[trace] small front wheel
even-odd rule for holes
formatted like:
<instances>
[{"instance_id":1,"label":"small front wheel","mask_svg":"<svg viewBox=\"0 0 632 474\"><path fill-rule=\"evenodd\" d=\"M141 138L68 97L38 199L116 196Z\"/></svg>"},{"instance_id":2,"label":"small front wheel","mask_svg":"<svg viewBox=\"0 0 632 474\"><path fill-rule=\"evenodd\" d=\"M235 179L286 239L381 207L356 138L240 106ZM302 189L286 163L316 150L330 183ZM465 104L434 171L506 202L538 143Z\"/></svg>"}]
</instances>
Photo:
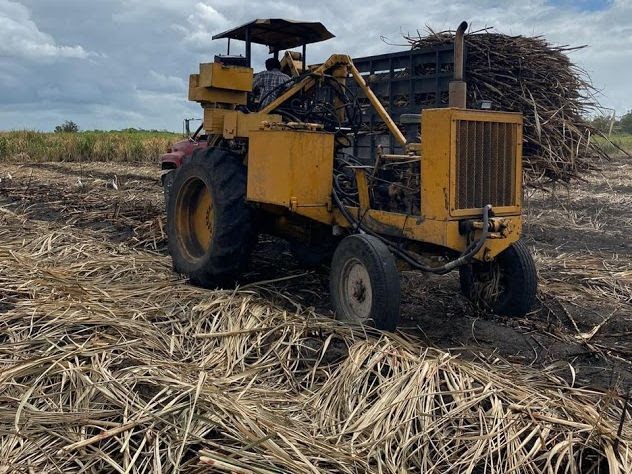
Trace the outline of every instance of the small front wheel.
<instances>
[{"instance_id":1,"label":"small front wheel","mask_svg":"<svg viewBox=\"0 0 632 474\"><path fill-rule=\"evenodd\" d=\"M334 252L330 273L330 290L332 301L337 318L353 324L372 325L379 329L394 331L398 322L400 313L400 280L394 257L383 242L375 237L361 234L349 236L343 239Z\"/></svg>"},{"instance_id":2,"label":"small front wheel","mask_svg":"<svg viewBox=\"0 0 632 474\"><path fill-rule=\"evenodd\" d=\"M487 310L500 315L517 316L523 316L531 310L535 301L537 289L537 274L534 260L525 244L518 240L497 256L491 263L473 263L459 268L461 289L464 295L476 304Z\"/></svg>"}]
</instances>

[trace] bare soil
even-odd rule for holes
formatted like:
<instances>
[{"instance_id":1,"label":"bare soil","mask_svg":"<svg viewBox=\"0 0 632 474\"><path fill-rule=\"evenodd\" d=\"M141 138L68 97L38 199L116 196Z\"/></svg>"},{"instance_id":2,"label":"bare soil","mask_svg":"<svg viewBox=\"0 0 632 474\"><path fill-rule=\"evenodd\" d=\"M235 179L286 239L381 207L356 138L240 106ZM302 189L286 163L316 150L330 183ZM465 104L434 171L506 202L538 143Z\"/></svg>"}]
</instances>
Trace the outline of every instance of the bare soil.
<instances>
[{"instance_id":1,"label":"bare soil","mask_svg":"<svg viewBox=\"0 0 632 474\"><path fill-rule=\"evenodd\" d=\"M402 274L402 318L399 331L405 336L419 340L419 345L429 345L459 353L468 358L504 358L518 364L537 367L558 366L559 372L578 385L625 391L632 385L632 241L632 161L626 157L618 157L586 177L586 181L548 191L529 191L525 197L525 240L534 254L538 268L540 283L537 307L525 318L507 318L486 314L473 307L459 292L458 274L439 277L412 272ZM166 253L162 191L159 184L157 167L145 165L98 163L42 163L4 166L0 172L0 206L33 219L51 222L63 227L72 226L78 234L95 232L114 243L143 250L161 259ZM285 242L262 235L253 259L252 270L242 282L266 297L291 309L296 304L313 307L325 314L331 314L328 293L326 268L311 271L300 268L291 256ZM0 297L0 313L13 303Z\"/></svg>"}]
</instances>

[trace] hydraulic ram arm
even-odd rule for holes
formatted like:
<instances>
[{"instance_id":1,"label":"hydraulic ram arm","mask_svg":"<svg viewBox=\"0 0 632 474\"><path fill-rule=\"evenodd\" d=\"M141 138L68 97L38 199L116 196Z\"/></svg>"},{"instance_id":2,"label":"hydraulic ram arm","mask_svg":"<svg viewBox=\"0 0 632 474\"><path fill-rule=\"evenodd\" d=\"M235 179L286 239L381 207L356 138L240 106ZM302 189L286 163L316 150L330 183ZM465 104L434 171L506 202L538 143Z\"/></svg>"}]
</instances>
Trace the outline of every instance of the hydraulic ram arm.
<instances>
[{"instance_id":1,"label":"hydraulic ram arm","mask_svg":"<svg viewBox=\"0 0 632 474\"><path fill-rule=\"evenodd\" d=\"M346 55L333 55L327 61L317 68L312 71L309 75L286 91L271 103L261 110L262 113L270 113L275 109L300 91L310 89L316 82L315 77L326 74L334 68L342 66L346 67L365 94L372 106L386 125L390 132L401 146L405 147L406 143L406 139L388 113L377 98L353 63L352 59Z\"/></svg>"},{"instance_id":2,"label":"hydraulic ram arm","mask_svg":"<svg viewBox=\"0 0 632 474\"><path fill-rule=\"evenodd\" d=\"M345 55L334 54L324 63L312 71L305 77L297 83L288 89L272 102L265 107L259 112L264 113L270 113L289 99L301 91L310 89L316 82L316 78L323 75L328 71L341 64L347 64L351 59Z\"/></svg>"},{"instance_id":3,"label":"hydraulic ram arm","mask_svg":"<svg viewBox=\"0 0 632 474\"><path fill-rule=\"evenodd\" d=\"M349 57L349 69L353 77L361 88L380 117L386 125L391 133L402 147L405 147L406 143L406 139L373 92L366 83L364 79Z\"/></svg>"}]
</instances>

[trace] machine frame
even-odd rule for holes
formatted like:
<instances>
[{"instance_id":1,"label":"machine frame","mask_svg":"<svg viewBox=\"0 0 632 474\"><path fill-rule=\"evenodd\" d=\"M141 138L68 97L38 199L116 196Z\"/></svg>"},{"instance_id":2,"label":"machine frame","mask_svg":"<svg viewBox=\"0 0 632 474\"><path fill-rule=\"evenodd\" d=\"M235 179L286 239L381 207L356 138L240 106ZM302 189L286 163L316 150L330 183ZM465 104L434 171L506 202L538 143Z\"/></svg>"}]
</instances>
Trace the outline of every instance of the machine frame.
<instances>
[{"instance_id":1,"label":"machine frame","mask_svg":"<svg viewBox=\"0 0 632 474\"><path fill-rule=\"evenodd\" d=\"M419 114L421 142L407 140L348 55L334 53L322 64L306 68L305 44L333 37L321 24L293 22L285 20L256 20L213 37L246 41L246 57L243 63L216 58L214 63L200 65L200 74L190 76L189 100L199 101L204 109L203 127L209 133L207 147L223 146L242 154L247 174L245 197L254 210L266 215L266 231L313 244L316 239L312 234L327 228L336 236L358 233L372 236L398 258L400 266L441 274L474 262L491 263L518 240L521 232L522 162L522 115L513 113L466 109L462 59L465 23L459 27L455 49L455 80L450 85L450 108L424 110ZM342 86L350 80L356 83L403 152L394 155L377 150L374 166L353 166L358 199L358 206L344 205L331 184L336 146L334 133L324 131L321 124L289 122L275 112L280 106L317 86L324 78L332 78ZM251 112L243 109L247 93L252 89L251 46L253 42L267 45L276 58L281 49L302 45L302 75L273 101L259 111ZM372 204L370 180L381 164L398 161L415 164L420 167L419 212L405 213L375 208ZM163 170L170 171L186 163L186 156L176 161L172 156L163 158ZM482 201L484 195L494 197L501 205L492 206ZM286 53L297 75L296 55ZM456 206L458 199L468 203L470 207ZM485 170L486 166L495 167L495 175ZM186 233L186 227L175 230Z\"/></svg>"}]
</instances>

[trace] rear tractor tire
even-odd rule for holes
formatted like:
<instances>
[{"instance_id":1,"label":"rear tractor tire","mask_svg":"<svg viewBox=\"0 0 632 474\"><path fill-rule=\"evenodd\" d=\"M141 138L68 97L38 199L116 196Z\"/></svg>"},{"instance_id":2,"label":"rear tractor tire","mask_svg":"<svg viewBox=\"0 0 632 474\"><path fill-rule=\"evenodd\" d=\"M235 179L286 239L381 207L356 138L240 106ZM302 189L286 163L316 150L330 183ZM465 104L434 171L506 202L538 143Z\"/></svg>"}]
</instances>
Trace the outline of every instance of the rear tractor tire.
<instances>
[{"instance_id":1,"label":"rear tractor tire","mask_svg":"<svg viewBox=\"0 0 632 474\"><path fill-rule=\"evenodd\" d=\"M205 148L195 152L189 161L182 165L175 176L169 194L167 205L167 224L168 246L173 262L174 270L188 276L193 284L205 287L221 286L232 282L247 265L254 240L253 233L251 211L245 200L246 188L246 170L239 156L222 148Z\"/></svg>"},{"instance_id":2,"label":"rear tractor tire","mask_svg":"<svg viewBox=\"0 0 632 474\"><path fill-rule=\"evenodd\" d=\"M516 316L523 316L531 310L535 302L537 287L537 273L533 258L523 241L517 241L497 256L491 263L473 263L459 268L461 290L465 296L478 306L499 315Z\"/></svg>"},{"instance_id":3,"label":"rear tractor tire","mask_svg":"<svg viewBox=\"0 0 632 474\"><path fill-rule=\"evenodd\" d=\"M353 324L371 325L379 329L393 331L397 325L400 313L400 280L394 257L383 242L375 237L361 234L346 237L340 242L333 255L330 272L330 293L337 319Z\"/></svg>"},{"instance_id":4,"label":"rear tractor tire","mask_svg":"<svg viewBox=\"0 0 632 474\"><path fill-rule=\"evenodd\" d=\"M175 178L177 170L173 169L165 173L163 179L163 189L165 204L165 206L168 206L169 199Z\"/></svg>"}]
</instances>

